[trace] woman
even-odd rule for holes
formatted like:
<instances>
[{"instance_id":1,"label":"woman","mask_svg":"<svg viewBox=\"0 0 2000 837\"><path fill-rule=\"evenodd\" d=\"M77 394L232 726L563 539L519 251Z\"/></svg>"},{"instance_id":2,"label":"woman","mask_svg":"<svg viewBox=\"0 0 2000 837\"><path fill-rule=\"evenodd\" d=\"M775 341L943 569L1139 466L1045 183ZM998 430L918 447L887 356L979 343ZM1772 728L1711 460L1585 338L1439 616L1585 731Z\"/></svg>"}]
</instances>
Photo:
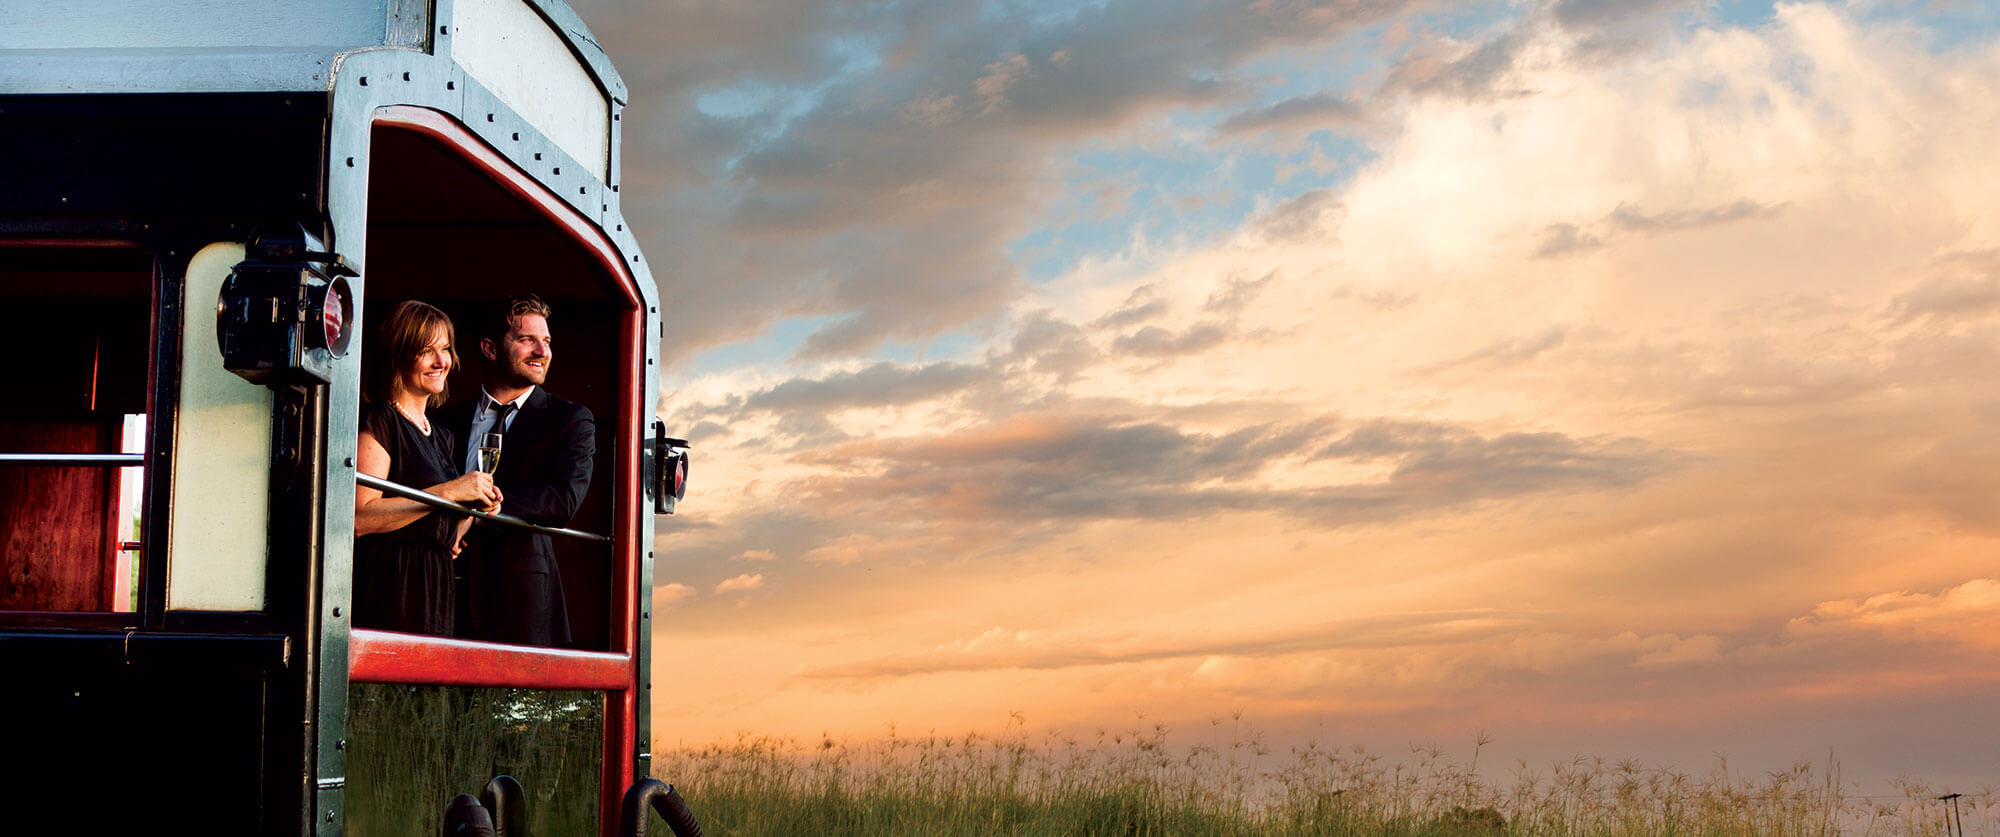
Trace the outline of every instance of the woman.
<instances>
[{"instance_id":1,"label":"woman","mask_svg":"<svg viewBox=\"0 0 2000 837\"><path fill-rule=\"evenodd\" d=\"M496 508L502 496L488 474L476 472L455 476L450 431L429 421L426 408L443 404L448 377L456 362L451 321L441 310L420 301L405 301L392 308L381 323L376 344L365 357L357 470L475 507ZM354 625L363 627L442 635L452 634L454 614L452 556L469 519L357 485L355 506Z\"/></svg>"}]
</instances>

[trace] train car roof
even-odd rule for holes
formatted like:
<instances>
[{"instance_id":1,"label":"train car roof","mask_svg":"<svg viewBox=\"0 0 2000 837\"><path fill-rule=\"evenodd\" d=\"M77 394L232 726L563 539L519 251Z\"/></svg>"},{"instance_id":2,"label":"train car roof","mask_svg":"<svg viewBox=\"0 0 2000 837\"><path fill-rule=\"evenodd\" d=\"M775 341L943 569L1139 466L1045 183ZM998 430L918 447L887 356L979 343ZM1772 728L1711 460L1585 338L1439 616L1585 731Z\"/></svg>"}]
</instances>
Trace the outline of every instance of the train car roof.
<instances>
[{"instance_id":1,"label":"train car roof","mask_svg":"<svg viewBox=\"0 0 2000 837\"><path fill-rule=\"evenodd\" d=\"M215 0L164 3L153 0L10 0L0 6L0 94L71 93L273 92L329 89L336 56L360 50L394 48L434 52L444 41L468 27L501 41L529 37L515 8L531 10L541 26L559 40L607 98L623 105L628 89L589 30L565 0L434 0Z\"/></svg>"}]
</instances>

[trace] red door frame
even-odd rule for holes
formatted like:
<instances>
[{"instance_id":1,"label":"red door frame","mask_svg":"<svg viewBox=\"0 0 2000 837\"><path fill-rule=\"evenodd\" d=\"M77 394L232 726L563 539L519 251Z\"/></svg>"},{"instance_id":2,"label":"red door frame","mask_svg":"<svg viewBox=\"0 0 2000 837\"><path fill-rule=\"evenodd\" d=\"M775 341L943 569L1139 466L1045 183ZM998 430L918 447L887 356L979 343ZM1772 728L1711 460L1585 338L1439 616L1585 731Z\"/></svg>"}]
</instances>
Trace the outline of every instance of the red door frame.
<instances>
[{"instance_id":1,"label":"red door frame","mask_svg":"<svg viewBox=\"0 0 2000 837\"><path fill-rule=\"evenodd\" d=\"M639 523L644 510L639 463L643 427L641 398L644 363L645 309L633 274L600 228L445 113L417 106L395 105L376 109L372 125L420 133L444 145L566 232L605 268L629 307L621 319L619 363L631 385L619 394L617 438L619 457L613 472L613 557L619 570L611 575L611 652L587 652L505 645L359 629L350 632L349 680L361 682L590 689L606 691L609 698L604 729L600 822L605 835L613 832L623 791L635 781L638 683L650 673L637 671L639 643L644 641L636 606L643 548Z\"/></svg>"}]
</instances>

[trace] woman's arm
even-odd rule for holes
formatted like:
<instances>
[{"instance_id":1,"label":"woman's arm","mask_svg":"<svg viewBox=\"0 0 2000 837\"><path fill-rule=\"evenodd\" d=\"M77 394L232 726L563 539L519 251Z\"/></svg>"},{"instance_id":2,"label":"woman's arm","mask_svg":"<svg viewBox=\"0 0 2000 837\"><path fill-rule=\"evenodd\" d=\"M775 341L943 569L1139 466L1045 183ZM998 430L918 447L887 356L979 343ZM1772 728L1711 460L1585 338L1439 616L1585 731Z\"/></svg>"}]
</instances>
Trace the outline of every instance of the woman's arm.
<instances>
[{"instance_id":1,"label":"woman's arm","mask_svg":"<svg viewBox=\"0 0 2000 837\"><path fill-rule=\"evenodd\" d=\"M356 536L361 536L393 531L414 522L432 511L431 507L406 498L385 496L381 491L356 484L355 505ZM456 502L485 506L500 503L501 495L488 474L473 472L452 480L424 488L428 492ZM357 471L386 480L391 462L389 453L370 431L363 429L358 436Z\"/></svg>"}]
</instances>

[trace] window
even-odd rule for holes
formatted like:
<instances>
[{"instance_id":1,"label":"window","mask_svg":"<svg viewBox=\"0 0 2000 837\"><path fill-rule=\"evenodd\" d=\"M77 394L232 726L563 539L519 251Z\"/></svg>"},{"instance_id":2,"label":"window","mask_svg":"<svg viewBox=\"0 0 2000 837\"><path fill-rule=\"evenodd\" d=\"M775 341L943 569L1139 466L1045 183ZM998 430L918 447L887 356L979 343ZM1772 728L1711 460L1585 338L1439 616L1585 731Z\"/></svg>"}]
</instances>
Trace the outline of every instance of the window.
<instances>
[{"instance_id":1,"label":"window","mask_svg":"<svg viewBox=\"0 0 2000 837\"><path fill-rule=\"evenodd\" d=\"M145 249L111 242L0 241L0 334L6 334L12 370L0 408L0 484L0 611L99 613L135 611L138 604L140 493L153 331L154 259Z\"/></svg>"}]
</instances>

